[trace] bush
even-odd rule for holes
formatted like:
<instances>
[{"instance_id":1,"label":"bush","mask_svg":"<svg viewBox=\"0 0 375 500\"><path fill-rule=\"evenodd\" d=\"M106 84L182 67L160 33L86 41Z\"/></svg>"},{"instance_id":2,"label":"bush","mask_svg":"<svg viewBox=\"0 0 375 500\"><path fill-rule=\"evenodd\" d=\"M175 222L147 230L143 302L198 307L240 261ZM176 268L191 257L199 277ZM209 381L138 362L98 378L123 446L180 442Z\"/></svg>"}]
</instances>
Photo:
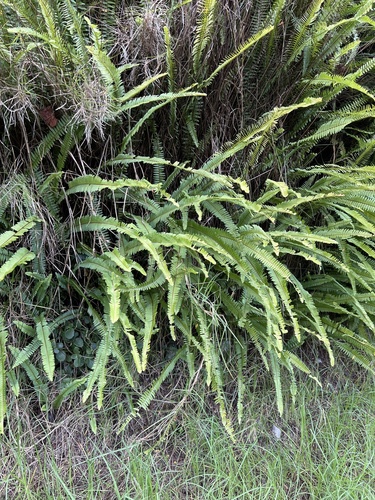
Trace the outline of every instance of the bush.
<instances>
[{"instance_id":1,"label":"bush","mask_svg":"<svg viewBox=\"0 0 375 500\"><path fill-rule=\"evenodd\" d=\"M368 369L373 370L374 342L374 178L373 155L374 113L371 2L315 2L306 9L304 2L261 2L249 9L240 1L231 10L229 2L143 3L109 5L105 20L94 7L70 0L0 1L4 21L1 28L3 125L1 216L2 240L10 246L1 255L2 322L0 388L1 415L6 415L6 383L18 394L23 368L46 408L51 404L47 385L64 377L55 407L73 390L84 385L84 402L96 388L99 408L102 403L110 357L116 361L134 394L139 388L138 376L156 362L163 366L136 403L131 403L126 424L148 405L165 379L184 360L192 381L203 363L207 384L215 391L224 425L232 433L232 420L226 413L225 383L234 373L238 383L237 414L241 422L246 367L254 360L254 347L274 379L279 411L283 411L281 383L289 383L293 398L297 392L295 369L314 375L296 353L308 338L316 338L328 352L333 366L335 346ZM120 28L125 21L131 37Z\"/></svg>"}]
</instances>

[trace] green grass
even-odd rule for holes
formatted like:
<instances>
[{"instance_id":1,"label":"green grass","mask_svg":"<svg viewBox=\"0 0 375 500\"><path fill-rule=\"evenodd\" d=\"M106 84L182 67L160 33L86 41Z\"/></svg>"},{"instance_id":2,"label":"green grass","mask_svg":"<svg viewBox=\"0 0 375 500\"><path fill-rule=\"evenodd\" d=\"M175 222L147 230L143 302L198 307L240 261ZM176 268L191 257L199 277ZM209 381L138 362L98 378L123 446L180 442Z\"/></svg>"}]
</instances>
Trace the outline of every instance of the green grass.
<instances>
[{"instance_id":1,"label":"green grass","mask_svg":"<svg viewBox=\"0 0 375 500\"><path fill-rule=\"evenodd\" d=\"M107 394L105 410L95 416L89 408L78 409L71 403L57 414L54 422L49 422L43 413L32 415L24 409L31 402L18 400L8 410L19 418L12 418L1 441L0 498L8 499L161 499L205 499L226 500L243 499L362 499L367 500L375 498L375 391L372 377L368 375L355 381L333 370L327 379L324 375L321 389L309 380L304 383L295 405L289 404L282 420L275 409L273 389L263 387L248 393L243 422L236 434L237 443L233 444L215 413L215 405L202 401L199 390L189 395L189 400L172 421L168 421L164 403L158 401L149 413L143 415L121 434L116 432L120 426L123 412L122 403L116 403L117 393ZM273 433L274 425L282 432L278 440Z\"/></svg>"}]
</instances>

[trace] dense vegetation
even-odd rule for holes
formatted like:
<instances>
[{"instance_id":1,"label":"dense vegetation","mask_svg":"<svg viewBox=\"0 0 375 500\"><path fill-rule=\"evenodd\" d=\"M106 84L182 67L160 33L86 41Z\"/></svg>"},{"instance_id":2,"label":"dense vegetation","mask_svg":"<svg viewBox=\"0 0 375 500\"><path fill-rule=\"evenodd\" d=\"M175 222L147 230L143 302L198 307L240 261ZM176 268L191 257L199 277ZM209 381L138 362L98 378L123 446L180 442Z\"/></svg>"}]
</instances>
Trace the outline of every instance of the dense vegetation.
<instances>
[{"instance_id":1,"label":"dense vegetation","mask_svg":"<svg viewBox=\"0 0 375 500\"><path fill-rule=\"evenodd\" d=\"M297 370L315 376L308 354L312 342L321 344L333 366L338 349L369 370L374 370L375 260L375 209L374 2L369 0L181 1L0 0L1 185L0 190L0 422L5 417L8 388L16 395L30 382L44 410L58 407L71 392L83 389L83 402L94 397L101 408L109 373L123 378L124 426L148 406L165 380L184 370L187 389L203 377L215 396L224 425L231 435L234 422L225 397L225 384L236 378L237 419L241 423L244 389L250 367L264 365L274 380L278 410L283 413L282 385L288 385L293 399L298 393Z\"/></svg>"}]
</instances>

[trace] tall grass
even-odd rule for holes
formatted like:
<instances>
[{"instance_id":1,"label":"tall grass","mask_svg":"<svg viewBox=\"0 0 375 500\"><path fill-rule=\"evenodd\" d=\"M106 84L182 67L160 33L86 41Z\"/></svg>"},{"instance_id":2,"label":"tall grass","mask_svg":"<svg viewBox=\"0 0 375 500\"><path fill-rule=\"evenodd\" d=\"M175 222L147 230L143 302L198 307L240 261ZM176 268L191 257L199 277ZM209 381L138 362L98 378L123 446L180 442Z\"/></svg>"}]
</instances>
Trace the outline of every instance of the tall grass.
<instances>
[{"instance_id":1,"label":"tall grass","mask_svg":"<svg viewBox=\"0 0 375 500\"><path fill-rule=\"evenodd\" d=\"M243 425L236 435L237 442L234 446L211 407L202 397L202 389L190 393L189 404L183 407L166 435L162 416L165 410L159 401L150 413L130 431L118 436L114 431L122 417L121 407L116 401L117 393L108 394L104 411L100 413L81 409L72 404L59 412L51 423L42 415L25 412L25 402L15 402L10 410L19 417L13 420L0 445L3 462L0 474L1 482L0 493L3 498L114 498L118 499L243 498L265 499L340 498L372 498L374 480L374 425L372 417L375 399L372 376L351 381L347 372L354 369L346 364L344 370L334 375L324 366L322 390L305 379L299 400L281 420L273 407L274 389L255 385L248 394ZM95 415L97 426L95 435L89 423ZM275 429L280 429L280 437L276 437Z\"/></svg>"}]
</instances>

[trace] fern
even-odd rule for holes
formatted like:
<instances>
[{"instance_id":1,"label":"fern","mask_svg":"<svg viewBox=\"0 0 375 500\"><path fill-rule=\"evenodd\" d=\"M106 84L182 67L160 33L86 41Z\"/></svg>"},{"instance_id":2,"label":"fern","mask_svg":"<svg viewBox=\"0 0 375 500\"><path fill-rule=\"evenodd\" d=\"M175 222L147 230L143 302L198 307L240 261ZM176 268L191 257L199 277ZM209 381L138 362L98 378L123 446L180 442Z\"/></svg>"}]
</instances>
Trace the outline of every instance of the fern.
<instances>
[{"instance_id":1,"label":"fern","mask_svg":"<svg viewBox=\"0 0 375 500\"><path fill-rule=\"evenodd\" d=\"M70 131L66 132L67 127L71 121L71 117L66 116L59 120L59 121L55 128L51 129L50 131L31 154L31 164L32 168L38 167L43 159L50 151L55 144L62 136L66 134L70 134Z\"/></svg>"},{"instance_id":2,"label":"fern","mask_svg":"<svg viewBox=\"0 0 375 500\"><path fill-rule=\"evenodd\" d=\"M142 363L135 336L131 333L132 327L129 320L122 310L120 316L120 321L124 332L129 341L131 348L131 352L133 361L138 372L138 373L142 373Z\"/></svg>"},{"instance_id":3,"label":"fern","mask_svg":"<svg viewBox=\"0 0 375 500\"><path fill-rule=\"evenodd\" d=\"M86 382L86 377L82 378L80 378L76 379L71 382L65 387L61 391L58 395L54 400L52 404L52 408L56 410L60 407L64 399L70 395L68 394L70 394L75 391Z\"/></svg>"},{"instance_id":4,"label":"fern","mask_svg":"<svg viewBox=\"0 0 375 500\"><path fill-rule=\"evenodd\" d=\"M142 315L144 319L144 328L141 334L143 337L143 343L141 357L141 367L142 371L145 371L148 364L148 354L150 350L150 344L152 335L155 331L156 316L158 308L158 297L155 293L148 296L144 295L144 299L145 303L144 307L144 311Z\"/></svg>"},{"instance_id":5,"label":"fern","mask_svg":"<svg viewBox=\"0 0 375 500\"><path fill-rule=\"evenodd\" d=\"M21 365L33 355L41 345L41 340L40 342L39 338L34 338L32 342L25 348L20 351L19 352L14 361L13 365L13 369L20 365Z\"/></svg>"},{"instance_id":6,"label":"fern","mask_svg":"<svg viewBox=\"0 0 375 500\"><path fill-rule=\"evenodd\" d=\"M15 241L21 236L31 229L35 225L38 220L35 216L19 222L16 225L12 226L12 229L1 234L0 237L0 248L3 248L11 243Z\"/></svg>"},{"instance_id":7,"label":"fern","mask_svg":"<svg viewBox=\"0 0 375 500\"><path fill-rule=\"evenodd\" d=\"M202 58L205 48L210 40L212 30L215 19L216 0L200 0L200 17L197 25L195 38L193 44L192 58L193 60L193 70L195 76L199 75L203 61Z\"/></svg>"},{"instance_id":8,"label":"fern","mask_svg":"<svg viewBox=\"0 0 375 500\"><path fill-rule=\"evenodd\" d=\"M163 363L161 370L131 409L124 426L147 407L166 378L184 361L191 381L204 369L206 381L215 396L223 423L233 439L234 433L225 388L231 378L237 379L237 421L242 421L249 345L253 347L274 381L278 411L283 412L283 390L288 384L293 399L298 393L296 370L314 378L310 369L294 352L309 338L317 338L333 363L335 346L367 369L373 369L375 251L374 152L373 61L371 57L373 1L345 2L341 0L317 0L305 5L282 0L252 4L201 0L195 7L188 1L173 5L152 33L166 53L142 52L147 44L113 26L116 1L110 0L102 17L90 6L68 0L0 1L0 13L7 12L0 34L1 71L4 84L1 95L4 125L2 162L6 165L1 193L0 220L5 230L0 236L0 290L6 311L10 303L18 332L7 344L15 368L22 366L44 402L56 368L52 346L66 326L83 317L100 341L91 369L62 389L52 405L57 408L67 396L84 385L83 401L97 394L98 407L102 406L109 367L115 361L129 391L138 386L137 375L153 368L153 345L173 344L178 353ZM0 332L0 420L5 414L5 336ZM54 110L57 125L49 127L35 115L47 105ZM6 373L15 394L21 391L14 370ZM30 250L16 247L27 236ZM33 273L22 268L33 260ZM47 306L49 316L36 315ZM137 22L129 15L128 26Z\"/></svg>"},{"instance_id":9,"label":"fern","mask_svg":"<svg viewBox=\"0 0 375 500\"><path fill-rule=\"evenodd\" d=\"M141 410L145 410L150 404L154 399L157 392L160 388L163 383L174 369L176 364L183 356L185 352L185 348L181 348L183 349L178 350L171 360L165 366L161 373L152 384L150 388L145 391L141 396L136 406L130 413L121 426L118 433L121 433L128 425L139 413Z\"/></svg>"},{"instance_id":10,"label":"fern","mask_svg":"<svg viewBox=\"0 0 375 500\"><path fill-rule=\"evenodd\" d=\"M101 334L102 338L96 353L92 370L87 379L87 385L83 394L83 403L90 397L95 383L98 382L98 389L97 404L99 409L101 408L103 401L103 393L106 382L106 367L109 357L112 353L114 339L113 334L114 326L108 322L109 323L103 323L96 312L92 308L91 311L94 316L94 325Z\"/></svg>"},{"instance_id":11,"label":"fern","mask_svg":"<svg viewBox=\"0 0 375 500\"><path fill-rule=\"evenodd\" d=\"M361 120L368 118L373 118L375 115L375 111L373 107L368 106L361 111L348 113L337 113L337 119L336 117L331 120L328 120L318 128L316 132L308 137L305 138L298 141L298 144L302 144L308 142L313 144L322 138L336 134L352 123Z\"/></svg>"},{"instance_id":12,"label":"fern","mask_svg":"<svg viewBox=\"0 0 375 500\"><path fill-rule=\"evenodd\" d=\"M269 26L267 27L251 37L232 54L231 54L222 62L215 69L210 75L210 76L203 81L201 85L201 89L211 84L216 75L222 71L226 66L232 62L251 47L264 37L270 33L274 30L274 26Z\"/></svg>"},{"instance_id":13,"label":"fern","mask_svg":"<svg viewBox=\"0 0 375 500\"><path fill-rule=\"evenodd\" d=\"M40 343L40 349L42 360L42 364L45 372L49 380L52 381L54 376L55 366L55 360L54 356L53 349L50 337L51 333L48 324L43 315L36 319L36 331L37 337Z\"/></svg>"},{"instance_id":14,"label":"fern","mask_svg":"<svg viewBox=\"0 0 375 500\"><path fill-rule=\"evenodd\" d=\"M34 259L36 255L25 248L19 248L0 268L0 282L9 274L13 272L15 268L16 268Z\"/></svg>"},{"instance_id":15,"label":"fern","mask_svg":"<svg viewBox=\"0 0 375 500\"><path fill-rule=\"evenodd\" d=\"M35 391L38 396L40 402L45 403L47 396L47 387L44 379L42 374L34 364L30 360L25 360L22 366L33 385ZM16 346L9 345L9 349L14 358L18 356L20 351Z\"/></svg>"}]
</instances>

